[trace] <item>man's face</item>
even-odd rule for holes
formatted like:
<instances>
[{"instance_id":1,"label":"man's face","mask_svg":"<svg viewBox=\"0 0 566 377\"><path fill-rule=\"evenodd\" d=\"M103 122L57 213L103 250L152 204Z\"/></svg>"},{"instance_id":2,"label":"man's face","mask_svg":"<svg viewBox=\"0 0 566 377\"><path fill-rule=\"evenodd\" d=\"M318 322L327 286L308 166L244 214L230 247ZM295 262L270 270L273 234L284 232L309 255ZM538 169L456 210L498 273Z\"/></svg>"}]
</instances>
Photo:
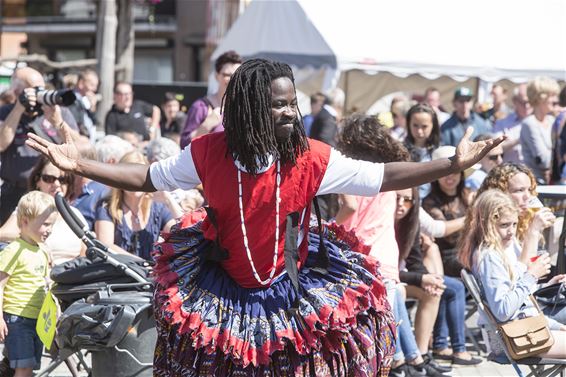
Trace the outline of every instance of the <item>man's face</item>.
<instances>
[{"instance_id":1,"label":"man's face","mask_svg":"<svg viewBox=\"0 0 566 377\"><path fill-rule=\"evenodd\" d=\"M440 105L440 95L438 91L432 91L428 93L425 99L425 102L430 105L433 109L437 109Z\"/></svg>"},{"instance_id":2,"label":"man's face","mask_svg":"<svg viewBox=\"0 0 566 377\"><path fill-rule=\"evenodd\" d=\"M315 102L311 102L311 115L315 116L322 110L324 103L324 101L313 101Z\"/></svg>"},{"instance_id":3,"label":"man's face","mask_svg":"<svg viewBox=\"0 0 566 377\"><path fill-rule=\"evenodd\" d=\"M480 162L481 166L482 166L482 170L488 173L495 167L499 165L503 162L503 148L499 145L491 150Z\"/></svg>"},{"instance_id":4,"label":"man's face","mask_svg":"<svg viewBox=\"0 0 566 377\"><path fill-rule=\"evenodd\" d=\"M472 98L468 97L459 97L453 101L454 109L458 117L462 119L468 119L470 115L473 104L472 102Z\"/></svg>"},{"instance_id":5,"label":"man's face","mask_svg":"<svg viewBox=\"0 0 566 377\"><path fill-rule=\"evenodd\" d=\"M89 74L82 80L77 84L77 88L80 94L84 96L88 94L94 94L97 92L99 83L98 77L95 75Z\"/></svg>"},{"instance_id":6,"label":"man's face","mask_svg":"<svg viewBox=\"0 0 566 377\"><path fill-rule=\"evenodd\" d=\"M282 77L272 81L271 85L272 95L271 111L272 115L275 136L278 141L283 141L287 139L292 135L298 114L297 101L294 85L290 79L286 77Z\"/></svg>"},{"instance_id":7,"label":"man's face","mask_svg":"<svg viewBox=\"0 0 566 377\"><path fill-rule=\"evenodd\" d=\"M219 92L224 93L233 74L239 68L241 64L236 64L228 63L223 65L220 71L216 73L216 79L219 85Z\"/></svg>"},{"instance_id":8,"label":"man's face","mask_svg":"<svg viewBox=\"0 0 566 377\"><path fill-rule=\"evenodd\" d=\"M513 103L515 111L518 117L522 119L528 116L532 112L532 108L528 100L528 97L526 93L526 89L520 91L517 96L513 97Z\"/></svg>"},{"instance_id":9,"label":"man's face","mask_svg":"<svg viewBox=\"0 0 566 377\"><path fill-rule=\"evenodd\" d=\"M163 105L163 110L164 114L168 120L172 119L176 116L180 109L180 105L178 101L176 100L172 100L167 102Z\"/></svg>"},{"instance_id":10,"label":"man's face","mask_svg":"<svg viewBox=\"0 0 566 377\"><path fill-rule=\"evenodd\" d=\"M114 95L114 104L118 110L124 110L131 107L133 100L133 94L132 87L127 84L122 84L117 86Z\"/></svg>"},{"instance_id":11,"label":"man's face","mask_svg":"<svg viewBox=\"0 0 566 377\"><path fill-rule=\"evenodd\" d=\"M506 95L502 87L497 85L494 85L492 89L491 94L494 104L498 104L503 103L506 99Z\"/></svg>"}]
</instances>

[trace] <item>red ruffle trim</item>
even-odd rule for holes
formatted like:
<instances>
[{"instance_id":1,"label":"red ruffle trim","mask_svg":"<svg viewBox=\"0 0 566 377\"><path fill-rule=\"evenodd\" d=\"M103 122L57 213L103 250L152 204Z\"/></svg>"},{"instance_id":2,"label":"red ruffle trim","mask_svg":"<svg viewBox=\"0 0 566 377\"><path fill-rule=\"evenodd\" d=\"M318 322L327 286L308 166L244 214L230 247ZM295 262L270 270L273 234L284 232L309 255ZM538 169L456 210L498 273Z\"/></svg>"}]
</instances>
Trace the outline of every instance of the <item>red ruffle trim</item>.
<instances>
[{"instance_id":1,"label":"red ruffle trim","mask_svg":"<svg viewBox=\"0 0 566 377\"><path fill-rule=\"evenodd\" d=\"M356 289L348 288L336 307L326 305L319 309L318 314L314 313L306 317L296 316L292 318L286 317L286 323L294 319L300 331L289 328L275 332L275 340L266 341L262 346L258 348L222 329L208 327L203 321L200 312L187 312L182 309L182 304L177 283L178 275L169 269L168 261L175 251L171 244L161 243L161 255L157 256L157 264L154 270L156 277L156 309L160 318L173 325L181 324L178 329L179 335L189 335L192 340L192 346L196 349L203 349L210 354L217 350L221 351L235 362L245 367L250 364L256 366L269 364L271 355L275 352L283 350L289 341L300 355L307 355L314 350L339 351L344 334L356 325L358 314L371 308L378 312L390 312L386 298L386 290L377 272L378 264L376 260L365 255L364 267L377 276L370 287L362 283ZM343 226L325 225L343 242L350 246L352 250L363 253L367 247L359 242L353 233L346 231Z\"/></svg>"}]
</instances>

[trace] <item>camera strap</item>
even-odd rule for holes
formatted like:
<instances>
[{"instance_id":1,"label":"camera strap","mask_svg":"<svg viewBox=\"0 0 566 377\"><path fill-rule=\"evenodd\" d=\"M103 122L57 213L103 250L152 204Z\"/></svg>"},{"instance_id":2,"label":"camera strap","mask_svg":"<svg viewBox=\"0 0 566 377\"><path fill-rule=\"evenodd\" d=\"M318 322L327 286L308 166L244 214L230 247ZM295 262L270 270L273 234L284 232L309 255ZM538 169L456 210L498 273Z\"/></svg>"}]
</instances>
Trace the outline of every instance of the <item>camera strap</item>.
<instances>
[{"instance_id":1,"label":"camera strap","mask_svg":"<svg viewBox=\"0 0 566 377\"><path fill-rule=\"evenodd\" d=\"M42 124L45 119L44 115L40 115L33 120L30 125L33 130L35 134L45 139L57 144L60 144L60 140L57 138L52 137L54 136L49 135L43 127Z\"/></svg>"}]
</instances>

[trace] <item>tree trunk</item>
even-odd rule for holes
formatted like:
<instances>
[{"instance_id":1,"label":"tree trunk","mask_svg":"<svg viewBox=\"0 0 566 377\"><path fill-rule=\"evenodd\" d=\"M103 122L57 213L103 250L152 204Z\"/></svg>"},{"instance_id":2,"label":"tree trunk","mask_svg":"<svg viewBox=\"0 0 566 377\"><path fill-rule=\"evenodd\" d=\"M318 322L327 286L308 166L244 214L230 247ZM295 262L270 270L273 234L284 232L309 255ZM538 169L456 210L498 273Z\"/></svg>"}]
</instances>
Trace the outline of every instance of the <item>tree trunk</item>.
<instances>
[{"instance_id":1,"label":"tree trunk","mask_svg":"<svg viewBox=\"0 0 566 377\"><path fill-rule=\"evenodd\" d=\"M111 109L113 101L113 89L114 85L116 40L117 18L116 0L102 0L99 5L99 11L96 47L100 84L99 92L102 98L97 107L97 118L103 123L107 112Z\"/></svg>"},{"instance_id":2,"label":"tree trunk","mask_svg":"<svg viewBox=\"0 0 566 377\"><path fill-rule=\"evenodd\" d=\"M117 55L117 64L119 68L117 75L117 80L132 83L133 79L134 49L135 34L134 27L134 21L131 0L119 0L118 18L119 22L118 26L117 43L116 47Z\"/></svg>"}]
</instances>

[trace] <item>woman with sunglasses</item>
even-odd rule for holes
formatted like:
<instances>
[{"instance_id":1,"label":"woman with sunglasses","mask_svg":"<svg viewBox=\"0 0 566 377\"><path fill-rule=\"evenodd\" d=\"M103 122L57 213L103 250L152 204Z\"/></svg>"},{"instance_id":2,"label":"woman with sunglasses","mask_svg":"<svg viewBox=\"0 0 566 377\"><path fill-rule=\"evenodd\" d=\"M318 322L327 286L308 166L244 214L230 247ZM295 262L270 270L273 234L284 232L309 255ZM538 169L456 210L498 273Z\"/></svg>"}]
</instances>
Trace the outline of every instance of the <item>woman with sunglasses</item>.
<instances>
[{"instance_id":1,"label":"woman with sunglasses","mask_svg":"<svg viewBox=\"0 0 566 377\"><path fill-rule=\"evenodd\" d=\"M95 231L100 241L108 245L114 251L125 254L132 254L147 260L151 259L150 253L154 243L158 240L161 231L168 232L175 223L175 218L183 213L173 213L173 202L170 207L153 199L153 194L137 191L130 191L113 188L109 199L101 206L97 208L95 224ZM147 159L143 154L137 151L126 153L119 163L142 164L148 164ZM165 197L173 200L169 195Z\"/></svg>"},{"instance_id":2,"label":"woman with sunglasses","mask_svg":"<svg viewBox=\"0 0 566 377\"><path fill-rule=\"evenodd\" d=\"M54 165L45 157L41 157L30 173L28 184L29 191L38 190L48 194L54 197L59 192L68 200L71 193L70 186L71 188L74 180L73 174L62 171ZM54 223L51 235L47 238L44 245L49 252L52 259L53 264L59 264L85 254L86 247L72 231L62 217L58 216L56 222ZM19 233L15 211L0 230L0 240L4 241L8 241L17 237ZM79 211L72 207L71 208L75 213L86 225L86 221Z\"/></svg>"},{"instance_id":3,"label":"woman with sunglasses","mask_svg":"<svg viewBox=\"0 0 566 377\"><path fill-rule=\"evenodd\" d=\"M478 190L488 173L495 167L499 165L503 162L504 151L502 145L496 147L480 160L479 168L477 169L465 179L465 186L469 191L470 193L474 193ZM482 141L491 139L494 135L486 134L479 134L473 141Z\"/></svg>"},{"instance_id":4,"label":"woman with sunglasses","mask_svg":"<svg viewBox=\"0 0 566 377\"><path fill-rule=\"evenodd\" d=\"M552 126L555 119L552 113L559 106L558 96L560 88L557 82L553 79L546 77L537 77L527 84L527 95L533 110L532 114L527 117L523 120L520 136L521 147L523 152L524 162L533 172L539 184L546 184L550 183L553 144L552 135Z\"/></svg>"}]
</instances>

